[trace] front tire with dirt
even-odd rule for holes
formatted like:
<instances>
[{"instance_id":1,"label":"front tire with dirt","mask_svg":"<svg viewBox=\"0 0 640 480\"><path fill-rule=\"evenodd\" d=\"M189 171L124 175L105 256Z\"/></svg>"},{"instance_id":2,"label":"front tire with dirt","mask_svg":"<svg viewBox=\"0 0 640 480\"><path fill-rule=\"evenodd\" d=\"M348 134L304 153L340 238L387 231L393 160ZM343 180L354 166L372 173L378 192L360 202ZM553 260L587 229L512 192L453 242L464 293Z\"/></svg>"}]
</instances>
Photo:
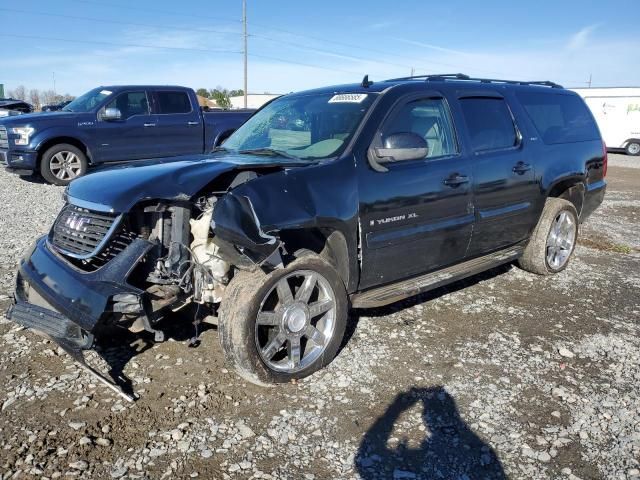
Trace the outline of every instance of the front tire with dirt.
<instances>
[{"instance_id":1,"label":"front tire with dirt","mask_svg":"<svg viewBox=\"0 0 640 480\"><path fill-rule=\"evenodd\" d=\"M243 378L259 385L287 382L306 377L330 363L337 353L343 338L348 314L348 299L344 284L333 266L316 254L299 257L283 269L278 269L268 274L259 269L252 271L237 271L227 288L219 313L219 329L220 341L226 358Z\"/></svg>"}]
</instances>

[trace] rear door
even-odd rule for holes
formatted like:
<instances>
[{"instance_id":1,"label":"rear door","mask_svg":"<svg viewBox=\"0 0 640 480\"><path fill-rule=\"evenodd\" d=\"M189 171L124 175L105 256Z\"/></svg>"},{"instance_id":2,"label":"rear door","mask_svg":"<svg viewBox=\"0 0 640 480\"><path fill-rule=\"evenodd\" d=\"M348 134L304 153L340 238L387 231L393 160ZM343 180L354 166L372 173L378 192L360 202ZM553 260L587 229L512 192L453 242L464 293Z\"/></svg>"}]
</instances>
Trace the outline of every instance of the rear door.
<instances>
[{"instance_id":1,"label":"rear door","mask_svg":"<svg viewBox=\"0 0 640 480\"><path fill-rule=\"evenodd\" d=\"M458 102L465 125L464 136L471 152L473 176L473 187L476 221L468 255L476 256L514 244L528 237L530 231L536 220L536 208L540 190L536 182L533 159L524 144L524 140L507 100L501 94L484 90L480 92L458 92Z\"/></svg>"},{"instance_id":2,"label":"rear door","mask_svg":"<svg viewBox=\"0 0 640 480\"><path fill-rule=\"evenodd\" d=\"M434 91L406 97L396 104L376 135L372 149L390 134L414 132L426 139L429 148L427 157L419 160L399 161L385 164L387 172L376 172L365 158L358 160L359 204L362 244L361 289L395 281L461 261L469 243L474 219L471 192L472 173L469 159L460 152L448 103L439 92Z\"/></svg>"},{"instance_id":3,"label":"rear door","mask_svg":"<svg viewBox=\"0 0 640 480\"><path fill-rule=\"evenodd\" d=\"M160 151L157 146L156 120L155 116L150 113L148 95L145 90L133 90L120 93L103 108L117 108L121 114L120 120L114 121L101 121L99 112L98 119L96 130L97 140L97 161L102 162L132 160L158 156Z\"/></svg>"},{"instance_id":4,"label":"rear door","mask_svg":"<svg viewBox=\"0 0 640 480\"><path fill-rule=\"evenodd\" d=\"M153 106L158 118L157 130L158 134L158 144L165 156L203 153L204 128L199 105L193 105L187 92L182 90L156 90L153 96Z\"/></svg>"}]
</instances>

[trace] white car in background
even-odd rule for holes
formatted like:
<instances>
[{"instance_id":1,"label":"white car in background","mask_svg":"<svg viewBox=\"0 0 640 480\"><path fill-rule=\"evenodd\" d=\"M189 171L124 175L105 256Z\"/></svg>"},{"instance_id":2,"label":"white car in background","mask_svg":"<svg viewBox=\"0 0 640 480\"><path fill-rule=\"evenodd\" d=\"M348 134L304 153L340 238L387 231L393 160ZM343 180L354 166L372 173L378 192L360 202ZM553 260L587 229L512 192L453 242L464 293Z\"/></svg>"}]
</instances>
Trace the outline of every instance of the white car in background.
<instances>
[{"instance_id":1,"label":"white car in background","mask_svg":"<svg viewBox=\"0 0 640 480\"><path fill-rule=\"evenodd\" d=\"M577 93L582 96L595 118L605 142L608 150L624 150L627 154L636 156L640 155L640 88L629 87L615 88L594 88L572 89Z\"/></svg>"}]
</instances>

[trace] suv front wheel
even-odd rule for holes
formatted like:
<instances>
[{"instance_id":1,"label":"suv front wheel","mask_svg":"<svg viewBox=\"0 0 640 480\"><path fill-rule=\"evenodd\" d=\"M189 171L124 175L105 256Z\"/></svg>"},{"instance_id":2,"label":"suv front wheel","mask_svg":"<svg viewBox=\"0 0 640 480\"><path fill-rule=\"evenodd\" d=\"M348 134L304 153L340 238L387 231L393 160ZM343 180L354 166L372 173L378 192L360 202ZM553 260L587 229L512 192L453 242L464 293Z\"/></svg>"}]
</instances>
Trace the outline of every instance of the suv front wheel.
<instances>
[{"instance_id":1,"label":"suv front wheel","mask_svg":"<svg viewBox=\"0 0 640 480\"><path fill-rule=\"evenodd\" d=\"M226 357L240 375L253 383L261 385L286 382L308 376L329 363L336 355L344 335L347 320L348 300L344 284L335 269L326 261L318 255L307 253L285 267L266 274L258 269L252 272L238 271L228 286L219 313L219 332L221 344Z\"/></svg>"},{"instance_id":2,"label":"suv front wheel","mask_svg":"<svg viewBox=\"0 0 640 480\"><path fill-rule=\"evenodd\" d=\"M542 275L547 275L557 273L565 269L575 248L578 234L578 217L577 212L573 204L566 200L558 198L547 198L542 214L522 255L518 261L520 267L527 271Z\"/></svg>"}]
</instances>

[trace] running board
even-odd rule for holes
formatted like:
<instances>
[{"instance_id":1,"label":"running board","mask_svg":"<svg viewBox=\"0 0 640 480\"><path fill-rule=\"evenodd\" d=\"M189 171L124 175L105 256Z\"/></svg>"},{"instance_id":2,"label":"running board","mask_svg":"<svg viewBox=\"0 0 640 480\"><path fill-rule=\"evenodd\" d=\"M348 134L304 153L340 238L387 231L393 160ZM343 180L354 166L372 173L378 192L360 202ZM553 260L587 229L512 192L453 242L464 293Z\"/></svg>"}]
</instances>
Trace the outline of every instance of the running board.
<instances>
[{"instance_id":1,"label":"running board","mask_svg":"<svg viewBox=\"0 0 640 480\"><path fill-rule=\"evenodd\" d=\"M418 294L482 272L514 260L522 254L524 247L519 245L479 257L430 273L395 283L353 294L351 300L353 308L372 308L384 306Z\"/></svg>"}]
</instances>

